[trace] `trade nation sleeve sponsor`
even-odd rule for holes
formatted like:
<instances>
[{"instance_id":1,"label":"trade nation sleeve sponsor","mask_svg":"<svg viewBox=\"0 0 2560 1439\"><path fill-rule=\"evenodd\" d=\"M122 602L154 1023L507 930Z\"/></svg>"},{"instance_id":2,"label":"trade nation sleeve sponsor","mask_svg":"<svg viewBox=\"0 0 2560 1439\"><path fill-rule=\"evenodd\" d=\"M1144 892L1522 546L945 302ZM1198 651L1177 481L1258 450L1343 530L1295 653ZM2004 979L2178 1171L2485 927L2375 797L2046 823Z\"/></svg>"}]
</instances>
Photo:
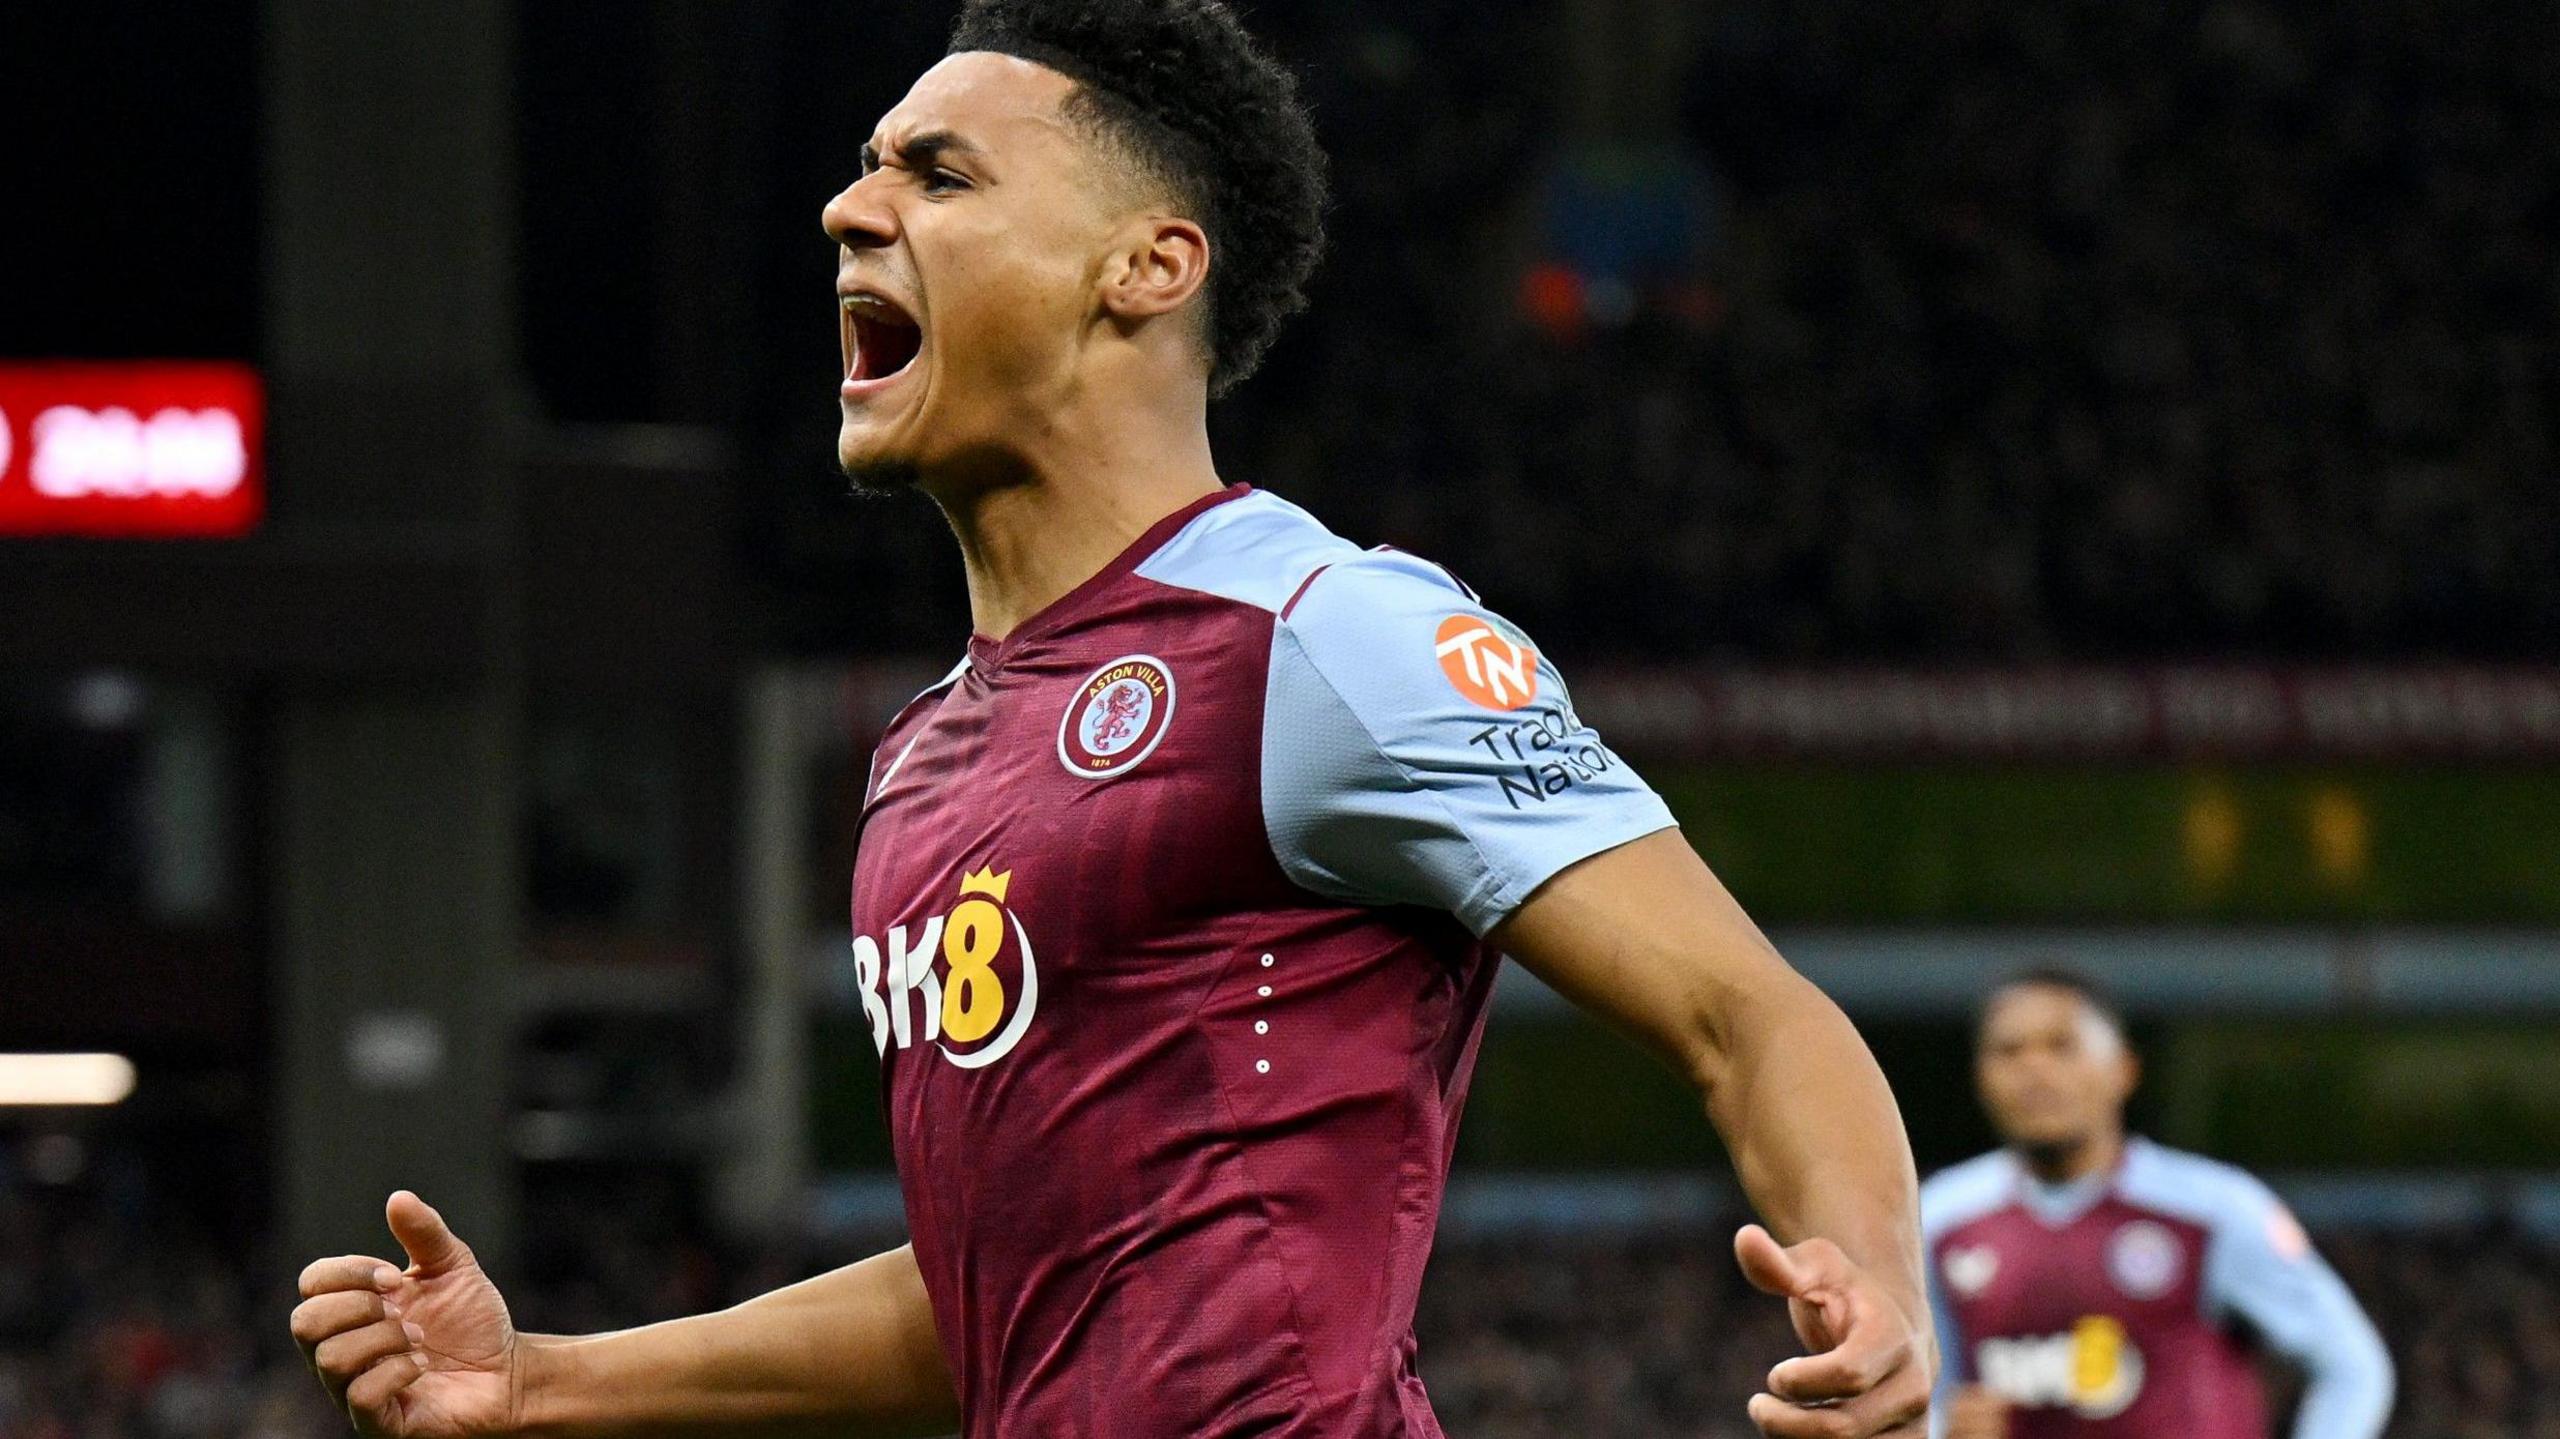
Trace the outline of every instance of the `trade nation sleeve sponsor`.
<instances>
[{"instance_id":1,"label":"trade nation sleeve sponsor","mask_svg":"<svg viewBox=\"0 0 2560 1439\"><path fill-rule=\"evenodd\" d=\"M1498 923L1548 877L1582 858L1676 823L1664 803L1577 713L1558 669L1518 629L1490 611L1438 566L1394 551L1372 551L1324 570L1283 615L1274 638L1264 750L1264 802L1273 848L1292 877L1316 892L1362 903L1424 905L1451 911L1479 935Z\"/></svg>"}]
</instances>

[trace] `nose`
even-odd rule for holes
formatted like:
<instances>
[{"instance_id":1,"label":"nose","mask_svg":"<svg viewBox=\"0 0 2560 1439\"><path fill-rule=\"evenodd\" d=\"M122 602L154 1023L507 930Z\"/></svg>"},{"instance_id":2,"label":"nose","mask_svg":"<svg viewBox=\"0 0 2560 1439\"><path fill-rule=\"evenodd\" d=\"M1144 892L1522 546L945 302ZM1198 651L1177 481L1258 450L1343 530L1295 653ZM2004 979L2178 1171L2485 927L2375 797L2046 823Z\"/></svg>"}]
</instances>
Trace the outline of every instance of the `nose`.
<instances>
[{"instance_id":1,"label":"nose","mask_svg":"<svg viewBox=\"0 0 2560 1439\"><path fill-rule=\"evenodd\" d=\"M822 210L822 226L837 243L851 250L880 248L894 242L898 233L897 217L887 202L883 188L870 182L886 171L875 171L874 175L860 178L833 197Z\"/></svg>"}]
</instances>

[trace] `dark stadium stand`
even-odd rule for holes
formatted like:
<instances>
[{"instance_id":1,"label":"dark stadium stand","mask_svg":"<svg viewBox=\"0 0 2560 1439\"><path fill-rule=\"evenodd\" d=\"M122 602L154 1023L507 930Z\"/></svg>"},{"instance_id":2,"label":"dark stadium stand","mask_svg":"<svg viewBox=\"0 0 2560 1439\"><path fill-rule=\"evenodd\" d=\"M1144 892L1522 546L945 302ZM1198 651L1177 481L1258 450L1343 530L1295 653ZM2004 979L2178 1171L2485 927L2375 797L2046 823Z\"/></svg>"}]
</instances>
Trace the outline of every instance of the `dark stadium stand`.
<instances>
[{"instance_id":1,"label":"dark stadium stand","mask_svg":"<svg viewBox=\"0 0 2560 1439\"><path fill-rule=\"evenodd\" d=\"M1954 14L1845 4L1722 7L1687 100L1692 143L1726 177L1729 216L1700 268L1721 301L1707 322L1650 309L1628 330L1559 346L1517 322L1475 335L1460 370L1404 341L1411 307L1371 302L1314 312L1305 399L1262 396L1270 483L1494 578L1532 629L1583 648L1677 655L2021 657L2235 650L2301 655L2454 649L2481 655L2545 654L2560 621L2552 474L2559 456L2560 328L2552 322L2560 137L2550 77L2560 11L2511 3L2290 6L2220 0L2133 7L1973 5ZM1446 286L1463 233L1441 233L1391 277L1351 252L1340 285L1419 293ZM1404 174L1417 157L1345 153L1342 168ZM1419 161L1455 169L1497 161L1454 144Z\"/></svg>"},{"instance_id":2,"label":"dark stadium stand","mask_svg":"<svg viewBox=\"0 0 2560 1439\"><path fill-rule=\"evenodd\" d=\"M1426 4L1333 17L1297 32L1344 184L1329 269L1265 374L1217 411L1226 471L1303 501L1346 534L1444 559L1558 653L1587 659L2011 660L2233 653L2288 657L2543 656L2560 623L2553 468L2560 455L2560 326L2553 323L2560 119L2551 88L2560 10L2508 0L2310 6L2203 0L2131 7L1979 4L1949 11L1823 2L1718 6L1682 95L1684 157L1715 176L1720 203L1688 269L1636 285L1626 321L1553 337L1511 302L1521 271L1541 257L1525 213L1557 151L1547 6ZM874 586L809 603L844 616L844 637L941 651L961 625L956 596L917 583L919 536L869 509L809 576L812 589ZM1408 62L1426 34L1437 64Z\"/></svg>"}]
</instances>

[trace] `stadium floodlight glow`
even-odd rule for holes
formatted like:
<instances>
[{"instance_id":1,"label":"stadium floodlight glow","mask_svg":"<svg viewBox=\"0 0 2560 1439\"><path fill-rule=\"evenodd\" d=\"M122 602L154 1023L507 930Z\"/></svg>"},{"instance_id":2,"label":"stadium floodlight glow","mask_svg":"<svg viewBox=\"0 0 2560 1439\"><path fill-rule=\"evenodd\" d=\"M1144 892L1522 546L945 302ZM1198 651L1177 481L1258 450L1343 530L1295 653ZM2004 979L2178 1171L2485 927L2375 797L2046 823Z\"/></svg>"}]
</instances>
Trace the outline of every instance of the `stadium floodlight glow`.
<instances>
[{"instance_id":1,"label":"stadium floodlight glow","mask_svg":"<svg viewBox=\"0 0 2560 1439\"><path fill-rule=\"evenodd\" d=\"M0 1053L0 1107L106 1106L120 1103L131 1095L136 1085L136 1068L126 1056L109 1053Z\"/></svg>"}]
</instances>

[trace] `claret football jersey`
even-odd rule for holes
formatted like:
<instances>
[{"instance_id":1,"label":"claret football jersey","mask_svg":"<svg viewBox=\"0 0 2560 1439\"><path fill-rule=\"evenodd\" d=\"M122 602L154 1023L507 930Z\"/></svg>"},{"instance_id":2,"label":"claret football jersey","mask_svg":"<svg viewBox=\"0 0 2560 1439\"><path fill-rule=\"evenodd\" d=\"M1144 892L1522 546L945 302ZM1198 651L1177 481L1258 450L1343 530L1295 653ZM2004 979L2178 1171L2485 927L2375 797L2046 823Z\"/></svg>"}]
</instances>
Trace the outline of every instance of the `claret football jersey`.
<instances>
[{"instance_id":1,"label":"claret football jersey","mask_svg":"<svg viewBox=\"0 0 2560 1439\"><path fill-rule=\"evenodd\" d=\"M2265 1439L2270 1422L2256 1359L2269 1346L2304 1366L2311 1381L2293 1431L2303 1439L2371 1439L2387 1420L2392 1386L2390 1361L2371 1325L2283 1204L2259 1181L2231 1166L2133 1137L2115 1171L2069 1187L2040 1186L2008 1152L1993 1152L1932 1176L1921 1195L1930 1295L1940 1334L1943 1389L1978 1383L2010 1401L2009 1439Z\"/></svg>"},{"instance_id":2,"label":"claret football jersey","mask_svg":"<svg viewBox=\"0 0 2560 1439\"><path fill-rule=\"evenodd\" d=\"M971 1439L1211 1439L1215 1436L1439 1436L1417 1370L1411 1320L1497 962L1480 937L1560 869L1674 822L1662 803L1579 717L1553 663L1444 570L1405 553L1354 547L1278 496L1235 485L1168 516L1103 571L1001 639L973 638L966 660L890 723L870 765L852 897L854 967L876 1046L910 1233Z\"/></svg>"}]
</instances>

